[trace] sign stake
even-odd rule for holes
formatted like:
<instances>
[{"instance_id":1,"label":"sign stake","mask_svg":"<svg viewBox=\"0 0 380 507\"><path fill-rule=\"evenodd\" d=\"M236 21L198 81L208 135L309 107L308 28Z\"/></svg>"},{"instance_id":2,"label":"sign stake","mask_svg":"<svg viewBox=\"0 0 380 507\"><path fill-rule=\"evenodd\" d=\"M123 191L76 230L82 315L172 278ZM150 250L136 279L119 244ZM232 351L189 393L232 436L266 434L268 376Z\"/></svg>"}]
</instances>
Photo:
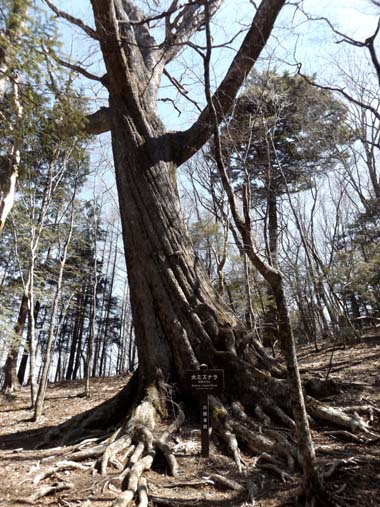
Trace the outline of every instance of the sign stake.
<instances>
[{"instance_id":1,"label":"sign stake","mask_svg":"<svg viewBox=\"0 0 380 507\"><path fill-rule=\"evenodd\" d=\"M209 457L209 394L202 394L201 399L201 453L202 457L207 458Z\"/></svg>"},{"instance_id":2,"label":"sign stake","mask_svg":"<svg viewBox=\"0 0 380 507\"><path fill-rule=\"evenodd\" d=\"M208 369L207 364L201 364L199 370L185 370L185 377L189 386L189 387L194 394L199 396L200 404L201 443L201 456L205 458L209 458L209 434L210 426L209 403L209 394L216 394L222 392L224 385L224 370L220 369Z\"/></svg>"}]
</instances>

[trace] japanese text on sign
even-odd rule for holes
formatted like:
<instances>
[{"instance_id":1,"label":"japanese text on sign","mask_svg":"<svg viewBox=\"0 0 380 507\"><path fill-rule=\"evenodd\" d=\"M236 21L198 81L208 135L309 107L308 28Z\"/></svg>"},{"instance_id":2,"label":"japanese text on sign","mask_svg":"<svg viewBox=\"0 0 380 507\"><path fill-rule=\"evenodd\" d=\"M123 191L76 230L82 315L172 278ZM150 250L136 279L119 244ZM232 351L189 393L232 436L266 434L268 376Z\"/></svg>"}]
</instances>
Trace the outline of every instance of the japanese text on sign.
<instances>
[{"instance_id":1,"label":"japanese text on sign","mask_svg":"<svg viewBox=\"0 0 380 507\"><path fill-rule=\"evenodd\" d=\"M223 390L224 384L224 370L218 369L208 370L191 370L185 371L185 375L186 379L192 390L200 392L211 393L215 392L219 392Z\"/></svg>"}]
</instances>

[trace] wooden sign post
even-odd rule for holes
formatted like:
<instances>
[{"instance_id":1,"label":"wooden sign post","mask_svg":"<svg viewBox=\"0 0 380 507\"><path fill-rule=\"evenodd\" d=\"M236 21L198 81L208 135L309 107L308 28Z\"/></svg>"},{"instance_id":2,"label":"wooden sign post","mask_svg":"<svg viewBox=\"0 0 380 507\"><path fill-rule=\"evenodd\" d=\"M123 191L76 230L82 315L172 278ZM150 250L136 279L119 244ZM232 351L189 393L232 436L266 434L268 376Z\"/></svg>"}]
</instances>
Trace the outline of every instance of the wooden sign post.
<instances>
[{"instance_id":1,"label":"wooden sign post","mask_svg":"<svg viewBox=\"0 0 380 507\"><path fill-rule=\"evenodd\" d=\"M192 391L200 394L201 414L201 453L202 457L209 458L209 426L210 422L209 411L209 394L215 394L221 392L224 386L224 370L220 369L208 369L207 365L201 365L199 370L189 370L185 371L185 377Z\"/></svg>"}]
</instances>

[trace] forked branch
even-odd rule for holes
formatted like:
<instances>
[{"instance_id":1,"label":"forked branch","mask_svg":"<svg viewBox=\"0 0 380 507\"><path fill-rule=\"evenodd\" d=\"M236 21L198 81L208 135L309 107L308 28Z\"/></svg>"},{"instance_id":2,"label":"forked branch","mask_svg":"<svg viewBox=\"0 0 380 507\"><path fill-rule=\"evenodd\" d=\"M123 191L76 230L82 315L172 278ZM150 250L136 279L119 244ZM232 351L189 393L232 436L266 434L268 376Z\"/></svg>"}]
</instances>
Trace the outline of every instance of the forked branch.
<instances>
[{"instance_id":1,"label":"forked branch","mask_svg":"<svg viewBox=\"0 0 380 507\"><path fill-rule=\"evenodd\" d=\"M162 45L162 60L167 63L173 60L178 53L190 39L205 23L205 14L203 8L204 0L187 3L176 12L178 2L174 1L167 12L165 29L166 35L165 40ZM210 17L214 15L222 3L222 0L207 0ZM171 14L177 12L174 18L171 22Z\"/></svg>"},{"instance_id":2,"label":"forked branch","mask_svg":"<svg viewBox=\"0 0 380 507\"><path fill-rule=\"evenodd\" d=\"M249 30L240 48L234 58L223 80L211 98L215 109L218 123L220 123L231 107L242 84L260 55L270 35L280 10L285 5L285 0L263 0L256 12ZM188 130L178 133L174 138L176 158L175 162L180 165L187 160L204 145L212 134L214 129L214 123L209 105L207 105L196 121Z\"/></svg>"}]
</instances>

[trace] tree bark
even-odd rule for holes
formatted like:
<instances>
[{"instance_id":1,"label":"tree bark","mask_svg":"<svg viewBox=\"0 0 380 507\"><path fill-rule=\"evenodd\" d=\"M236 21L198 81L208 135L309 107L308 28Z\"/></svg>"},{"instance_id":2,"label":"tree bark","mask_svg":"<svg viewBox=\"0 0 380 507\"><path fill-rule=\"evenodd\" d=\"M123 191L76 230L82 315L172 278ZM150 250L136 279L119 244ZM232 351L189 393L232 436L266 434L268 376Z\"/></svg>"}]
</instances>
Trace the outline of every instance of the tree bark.
<instances>
[{"instance_id":1,"label":"tree bark","mask_svg":"<svg viewBox=\"0 0 380 507\"><path fill-rule=\"evenodd\" d=\"M69 357L65 376L66 380L71 380L73 375L74 364L79 337L79 333L81 318L83 311L84 297L84 293L86 290L85 284L81 289L81 291L77 293L76 297L75 312L75 316L74 327L72 336L71 341Z\"/></svg>"},{"instance_id":2,"label":"tree bark","mask_svg":"<svg viewBox=\"0 0 380 507\"><path fill-rule=\"evenodd\" d=\"M20 386L17 374L17 361L21 338L23 333L28 312L28 300L27 295L23 294L20 306L19 313L12 340L4 368L4 378L3 391L12 392Z\"/></svg>"}]
</instances>

